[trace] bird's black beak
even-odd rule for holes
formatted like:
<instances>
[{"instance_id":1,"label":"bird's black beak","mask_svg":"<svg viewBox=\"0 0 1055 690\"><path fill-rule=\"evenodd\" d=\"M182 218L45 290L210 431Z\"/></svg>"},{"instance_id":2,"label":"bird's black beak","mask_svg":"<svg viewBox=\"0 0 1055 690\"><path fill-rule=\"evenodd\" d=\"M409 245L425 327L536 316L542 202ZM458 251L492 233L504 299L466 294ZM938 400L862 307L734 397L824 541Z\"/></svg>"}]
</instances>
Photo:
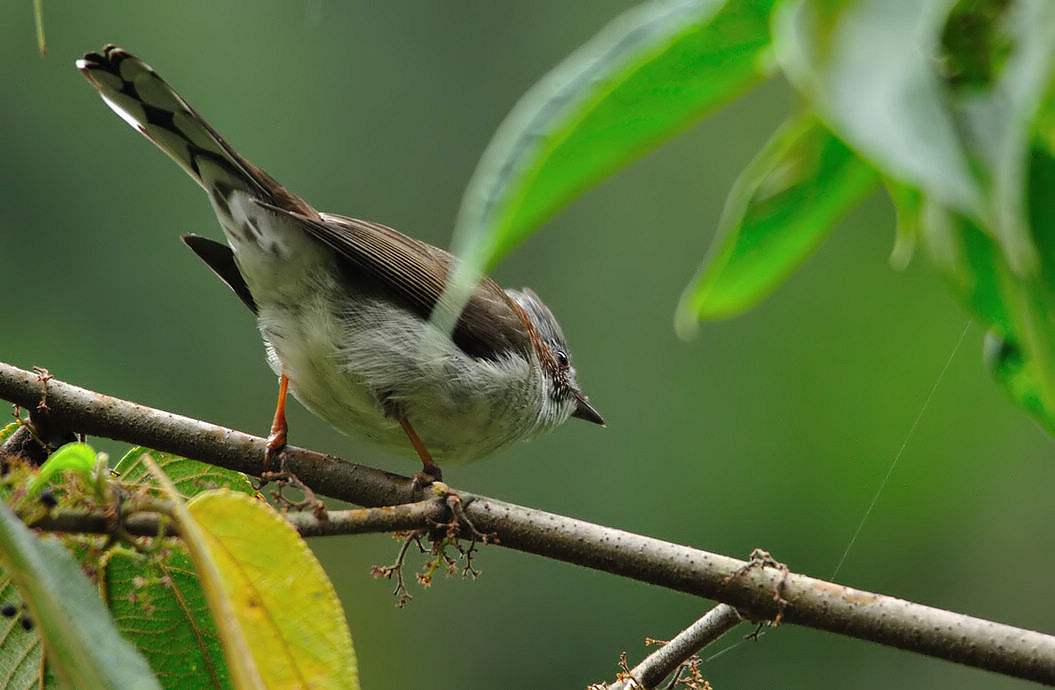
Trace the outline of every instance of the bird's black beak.
<instances>
[{"instance_id":1,"label":"bird's black beak","mask_svg":"<svg viewBox=\"0 0 1055 690\"><path fill-rule=\"evenodd\" d=\"M605 427L606 425L605 421L599 413L588 401L585 395L576 394L577 406L571 416Z\"/></svg>"}]
</instances>

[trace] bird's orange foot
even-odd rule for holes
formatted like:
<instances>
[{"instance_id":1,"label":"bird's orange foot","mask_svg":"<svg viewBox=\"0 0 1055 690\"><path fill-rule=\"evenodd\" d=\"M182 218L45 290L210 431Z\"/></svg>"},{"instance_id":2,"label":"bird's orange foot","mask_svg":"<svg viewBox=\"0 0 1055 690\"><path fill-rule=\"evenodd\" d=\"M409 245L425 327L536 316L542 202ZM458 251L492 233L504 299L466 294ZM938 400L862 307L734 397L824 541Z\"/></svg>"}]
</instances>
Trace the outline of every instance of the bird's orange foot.
<instances>
[{"instance_id":1,"label":"bird's orange foot","mask_svg":"<svg viewBox=\"0 0 1055 690\"><path fill-rule=\"evenodd\" d=\"M264 454L263 467L263 473L269 474L274 466L283 467L285 462L280 462L276 465L274 460L279 459L287 444L287 430L283 428L277 431L273 429L267 438L266 449Z\"/></svg>"},{"instance_id":2,"label":"bird's orange foot","mask_svg":"<svg viewBox=\"0 0 1055 690\"><path fill-rule=\"evenodd\" d=\"M279 379L279 388L276 408L266 446L263 462L263 469L262 476L271 473L274 459L279 457L287 444L287 437L288 427L285 414L286 401L289 381L286 375L282 374ZM284 463L280 463L280 471L284 471Z\"/></svg>"}]
</instances>

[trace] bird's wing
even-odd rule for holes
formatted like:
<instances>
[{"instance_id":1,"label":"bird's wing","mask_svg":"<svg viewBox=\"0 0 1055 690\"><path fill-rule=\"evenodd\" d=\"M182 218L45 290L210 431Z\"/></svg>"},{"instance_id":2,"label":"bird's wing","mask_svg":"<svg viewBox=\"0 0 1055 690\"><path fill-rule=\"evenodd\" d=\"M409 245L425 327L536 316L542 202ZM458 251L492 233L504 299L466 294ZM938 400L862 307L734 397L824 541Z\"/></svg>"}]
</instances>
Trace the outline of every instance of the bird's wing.
<instances>
[{"instance_id":1,"label":"bird's wing","mask_svg":"<svg viewBox=\"0 0 1055 690\"><path fill-rule=\"evenodd\" d=\"M430 318L444 291L447 277L456 259L448 252L407 236L392 228L378 223L327 213L320 213L320 221L262 202L256 202L272 210L297 220L307 232L334 250L345 263L351 280L367 279L423 318ZM494 280L485 277L477 286L462 312L452 334L452 340L469 355L491 360L509 351L529 352L532 348L534 331L524 312Z\"/></svg>"}]
</instances>

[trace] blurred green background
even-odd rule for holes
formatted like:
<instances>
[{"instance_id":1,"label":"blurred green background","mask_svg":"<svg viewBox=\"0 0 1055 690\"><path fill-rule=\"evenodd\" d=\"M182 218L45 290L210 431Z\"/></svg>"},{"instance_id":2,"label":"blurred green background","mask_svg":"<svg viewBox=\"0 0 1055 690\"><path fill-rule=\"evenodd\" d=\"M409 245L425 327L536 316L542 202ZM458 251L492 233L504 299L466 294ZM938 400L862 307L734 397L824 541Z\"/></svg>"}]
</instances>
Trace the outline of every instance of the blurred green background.
<instances>
[{"instance_id":1,"label":"blurred green background","mask_svg":"<svg viewBox=\"0 0 1055 690\"><path fill-rule=\"evenodd\" d=\"M464 186L493 131L523 91L630 2L319 2L45 3L49 56L37 55L29 0L7 3L0 26L0 157L0 269L7 310L0 333L0 358L24 366L47 366L58 377L122 397L257 433L267 430L276 390L249 313L178 240L184 232L221 237L205 197L180 170L106 109L72 66L78 55L114 41L150 62L245 155L320 208L381 221L445 247ZM481 463L447 470L451 484L531 506L741 557L760 545L798 571L827 578L832 571L968 319L922 256L900 275L885 264L893 239L893 210L877 195L852 214L789 284L745 318L704 327L694 343L677 341L670 326L677 296L705 253L730 182L795 102L785 83L769 82L609 180L561 214L497 270L501 283L533 286L561 318L583 383L610 425L605 431L579 422ZM980 362L981 328L972 325L839 577L846 584L1051 633L1055 465L1052 442L1007 399ZM620 650L639 661L645 635L667 639L707 609L709 602L500 548L484 548L480 581L440 580L403 610L394 609L390 583L370 579L369 566L392 560L398 545L387 536L320 539L312 543L342 597L353 630L365 688L577 688L614 675ZM833 635L787 626L705 664L715 688L1018 688L1027 684ZM416 464L355 444L294 405L290 441L397 471L411 472ZM734 643L744 629L717 643L711 653ZM123 446L100 439L99 447L120 454Z\"/></svg>"}]
</instances>

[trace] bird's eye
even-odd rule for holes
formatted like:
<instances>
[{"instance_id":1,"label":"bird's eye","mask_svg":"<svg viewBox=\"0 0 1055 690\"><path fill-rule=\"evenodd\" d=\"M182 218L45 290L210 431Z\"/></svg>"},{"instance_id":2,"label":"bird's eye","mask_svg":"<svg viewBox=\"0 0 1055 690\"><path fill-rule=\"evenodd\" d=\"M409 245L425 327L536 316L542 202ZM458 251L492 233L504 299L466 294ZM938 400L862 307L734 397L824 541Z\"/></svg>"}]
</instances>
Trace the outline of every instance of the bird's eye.
<instances>
[{"instance_id":1,"label":"bird's eye","mask_svg":"<svg viewBox=\"0 0 1055 690\"><path fill-rule=\"evenodd\" d=\"M558 349L554 351L554 355L558 363L562 367L567 367L569 364L569 359L567 353L562 350Z\"/></svg>"}]
</instances>

